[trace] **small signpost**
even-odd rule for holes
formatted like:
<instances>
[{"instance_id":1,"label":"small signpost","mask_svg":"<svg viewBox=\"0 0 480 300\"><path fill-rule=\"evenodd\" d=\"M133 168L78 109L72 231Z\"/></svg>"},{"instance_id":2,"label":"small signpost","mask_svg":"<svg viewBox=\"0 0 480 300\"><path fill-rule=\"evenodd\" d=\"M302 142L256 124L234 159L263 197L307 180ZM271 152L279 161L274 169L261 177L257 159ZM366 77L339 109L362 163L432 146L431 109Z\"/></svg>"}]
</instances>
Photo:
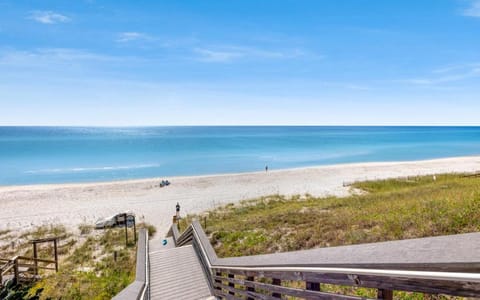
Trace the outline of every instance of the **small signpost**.
<instances>
[{"instance_id":1,"label":"small signpost","mask_svg":"<svg viewBox=\"0 0 480 300\"><path fill-rule=\"evenodd\" d=\"M177 201L176 208L176 213L173 217L173 222L174 224L178 222L180 219L180 206L178 202Z\"/></svg>"},{"instance_id":2,"label":"small signpost","mask_svg":"<svg viewBox=\"0 0 480 300\"><path fill-rule=\"evenodd\" d=\"M129 218L133 221L134 239L135 244L137 242L136 227L136 220L135 215L129 215L126 213L125 213L115 216L115 221L117 225L120 225L122 222L118 220L123 217L123 223L125 230L125 242L127 248L128 246L128 226Z\"/></svg>"}]
</instances>

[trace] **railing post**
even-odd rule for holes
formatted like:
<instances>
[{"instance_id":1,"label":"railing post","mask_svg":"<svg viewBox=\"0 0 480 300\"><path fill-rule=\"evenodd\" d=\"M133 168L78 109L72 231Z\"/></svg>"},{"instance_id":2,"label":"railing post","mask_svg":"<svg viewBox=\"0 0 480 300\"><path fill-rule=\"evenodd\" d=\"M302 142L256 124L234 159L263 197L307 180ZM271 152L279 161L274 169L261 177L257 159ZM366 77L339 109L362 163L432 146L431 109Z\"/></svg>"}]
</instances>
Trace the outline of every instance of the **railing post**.
<instances>
[{"instance_id":1,"label":"railing post","mask_svg":"<svg viewBox=\"0 0 480 300\"><path fill-rule=\"evenodd\" d=\"M136 224L136 218L137 217L133 216L133 220L134 234L134 238L135 244L137 243L137 239Z\"/></svg>"},{"instance_id":2,"label":"railing post","mask_svg":"<svg viewBox=\"0 0 480 300\"><path fill-rule=\"evenodd\" d=\"M309 290L316 291L320 291L320 283L316 282L308 282L307 280L306 285L306 289Z\"/></svg>"},{"instance_id":3,"label":"railing post","mask_svg":"<svg viewBox=\"0 0 480 300\"><path fill-rule=\"evenodd\" d=\"M274 279L272 279L272 284L275 285L281 286L281 279L272 278ZM273 292L272 295L272 297L277 298L281 298L281 294L279 293Z\"/></svg>"},{"instance_id":4,"label":"railing post","mask_svg":"<svg viewBox=\"0 0 480 300\"><path fill-rule=\"evenodd\" d=\"M235 284L233 282L229 282L228 285L228 286L233 288L233 289L235 288ZM228 276L228 278L233 278L235 277L234 274L229 273ZM229 291L230 296L231 295L235 295L235 292L231 291Z\"/></svg>"},{"instance_id":5,"label":"railing post","mask_svg":"<svg viewBox=\"0 0 480 300\"><path fill-rule=\"evenodd\" d=\"M377 299L393 300L393 291L391 290L382 289L378 289L377 295Z\"/></svg>"},{"instance_id":6,"label":"railing post","mask_svg":"<svg viewBox=\"0 0 480 300\"><path fill-rule=\"evenodd\" d=\"M58 259L57 242L57 238L55 238L54 241L54 249L55 265L55 269L57 273L58 271Z\"/></svg>"},{"instance_id":7,"label":"railing post","mask_svg":"<svg viewBox=\"0 0 480 300\"><path fill-rule=\"evenodd\" d=\"M33 242L33 250L34 264L35 268L34 273L36 275L38 275L38 263L37 259L38 259L37 247L37 243L35 242Z\"/></svg>"},{"instance_id":8,"label":"railing post","mask_svg":"<svg viewBox=\"0 0 480 300\"><path fill-rule=\"evenodd\" d=\"M247 286L246 288L248 292L255 292L255 288L253 287ZM254 277L253 276L249 276L245 279L248 281L254 282L252 281L254 281ZM252 297L247 297L247 300L254 300L254 298Z\"/></svg>"},{"instance_id":9,"label":"railing post","mask_svg":"<svg viewBox=\"0 0 480 300\"><path fill-rule=\"evenodd\" d=\"M19 282L19 273L18 258L15 258L14 263L14 280L17 285Z\"/></svg>"},{"instance_id":10,"label":"railing post","mask_svg":"<svg viewBox=\"0 0 480 300\"><path fill-rule=\"evenodd\" d=\"M128 235L127 220L127 214L125 213L122 215L124 216L124 220L125 234L125 239L126 247L128 247Z\"/></svg>"}]
</instances>

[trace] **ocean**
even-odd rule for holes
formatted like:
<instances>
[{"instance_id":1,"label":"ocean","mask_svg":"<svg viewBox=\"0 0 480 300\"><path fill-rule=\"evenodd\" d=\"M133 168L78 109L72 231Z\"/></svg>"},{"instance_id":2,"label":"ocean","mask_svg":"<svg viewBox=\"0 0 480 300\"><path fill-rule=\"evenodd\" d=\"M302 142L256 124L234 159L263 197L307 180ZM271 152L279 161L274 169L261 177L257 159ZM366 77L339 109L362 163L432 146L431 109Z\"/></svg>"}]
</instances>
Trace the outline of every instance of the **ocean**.
<instances>
[{"instance_id":1,"label":"ocean","mask_svg":"<svg viewBox=\"0 0 480 300\"><path fill-rule=\"evenodd\" d=\"M330 127L272 126L202 127L133 127L119 128L87 127L0 127L0 185L12 185L103 181L187 175L196 175L261 171L268 165L269 170L342 163L419 160L480 154L480 127Z\"/></svg>"}]
</instances>

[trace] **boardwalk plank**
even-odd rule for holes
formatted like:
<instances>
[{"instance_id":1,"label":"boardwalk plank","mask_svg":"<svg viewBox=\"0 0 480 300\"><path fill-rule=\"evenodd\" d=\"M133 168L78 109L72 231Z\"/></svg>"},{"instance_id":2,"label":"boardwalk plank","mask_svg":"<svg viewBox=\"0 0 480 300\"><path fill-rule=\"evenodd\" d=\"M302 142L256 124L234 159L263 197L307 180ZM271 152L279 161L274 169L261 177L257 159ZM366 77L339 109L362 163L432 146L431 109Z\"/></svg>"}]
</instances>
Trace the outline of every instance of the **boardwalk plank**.
<instances>
[{"instance_id":1,"label":"boardwalk plank","mask_svg":"<svg viewBox=\"0 0 480 300\"><path fill-rule=\"evenodd\" d=\"M152 300L159 299L183 299L187 300L194 299L203 299L207 298L211 295L206 278L194 248L190 245L181 247L162 250L157 246L150 251L150 294Z\"/></svg>"}]
</instances>

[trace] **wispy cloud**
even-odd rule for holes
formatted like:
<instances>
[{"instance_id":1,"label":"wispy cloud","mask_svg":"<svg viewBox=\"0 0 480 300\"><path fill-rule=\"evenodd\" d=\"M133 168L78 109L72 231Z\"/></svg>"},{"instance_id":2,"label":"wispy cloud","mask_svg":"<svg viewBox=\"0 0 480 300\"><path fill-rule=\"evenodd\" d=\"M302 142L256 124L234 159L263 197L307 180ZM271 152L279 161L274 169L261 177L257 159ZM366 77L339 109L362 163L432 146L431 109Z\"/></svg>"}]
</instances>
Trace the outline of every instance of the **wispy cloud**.
<instances>
[{"instance_id":1,"label":"wispy cloud","mask_svg":"<svg viewBox=\"0 0 480 300\"><path fill-rule=\"evenodd\" d=\"M469 79L480 77L480 63L471 63L473 64L455 65L449 66L433 70L431 76L422 77L400 80L396 81L406 83L417 85L434 85L447 83L452 82L456 82Z\"/></svg>"},{"instance_id":2,"label":"wispy cloud","mask_svg":"<svg viewBox=\"0 0 480 300\"><path fill-rule=\"evenodd\" d=\"M361 91L366 91L373 90L373 88L369 85L355 83L343 82L322 81L318 82L314 82L316 83L313 85L319 86L317 85L329 88L333 88L350 90Z\"/></svg>"},{"instance_id":3,"label":"wispy cloud","mask_svg":"<svg viewBox=\"0 0 480 300\"><path fill-rule=\"evenodd\" d=\"M222 63L231 62L242 59L285 59L306 56L306 52L300 49L282 50L269 50L249 47L227 46L222 47L216 47L210 48L202 47L194 48L194 53L197 54L196 60L207 62L213 62Z\"/></svg>"},{"instance_id":4,"label":"wispy cloud","mask_svg":"<svg viewBox=\"0 0 480 300\"><path fill-rule=\"evenodd\" d=\"M463 15L473 17L480 17L480 0L474 0L470 2L470 6L464 10L463 11Z\"/></svg>"},{"instance_id":5,"label":"wispy cloud","mask_svg":"<svg viewBox=\"0 0 480 300\"><path fill-rule=\"evenodd\" d=\"M121 32L123 33L119 33L117 38L116 41L121 43L125 43L133 41L144 40L152 40L152 37L149 35L144 33L138 32Z\"/></svg>"},{"instance_id":6,"label":"wispy cloud","mask_svg":"<svg viewBox=\"0 0 480 300\"><path fill-rule=\"evenodd\" d=\"M113 57L93 53L85 50L62 48L45 48L43 49L37 49L29 51L12 50L0 51L0 65L11 65L27 63L35 64L35 62L39 63L43 61L62 61L66 62L79 61L110 61L114 59Z\"/></svg>"},{"instance_id":7,"label":"wispy cloud","mask_svg":"<svg viewBox=\"0 0 480 300\"><path fill-rule=\"evenodd\" d=\"M239 58L241 58L245 56L245 54L241 52L237 51L227 51L213 50L201 48L196 48L195 47L194 52L199 55L198 60L206 62L229 62Z\"/></svg>"},{"instance_id":8,"label":"wispy cloud","mask_svg":"<svg viewBox=\"0 0 480 300\"><path fill-rule=\"evenodd\" d=\"M22 72L32 74L37 71L44 73L49 72L53 72L56 74L63 74L71 72L93 71L97 71L107 69L111 66L114 66L121 62L124 66L133 65L137 65L146 61L146 59L132 56L120 56L100 54L81 49L57 48L44 48L25 51L13 49L0 49L0 72L8 73L9 72Z\"/></svg>"},{"instance_id":9,"label":"wispy cloud","mask_svg":"<svg viewBox=\"0 0 480 300\"><path fill-rule=\"evenodd\" d=\"M44 24L52 24L70 22L71 20L70 18L64 15L51 11L31 11L28 18L37 22Z\"/></svg>"}]
</instances>

